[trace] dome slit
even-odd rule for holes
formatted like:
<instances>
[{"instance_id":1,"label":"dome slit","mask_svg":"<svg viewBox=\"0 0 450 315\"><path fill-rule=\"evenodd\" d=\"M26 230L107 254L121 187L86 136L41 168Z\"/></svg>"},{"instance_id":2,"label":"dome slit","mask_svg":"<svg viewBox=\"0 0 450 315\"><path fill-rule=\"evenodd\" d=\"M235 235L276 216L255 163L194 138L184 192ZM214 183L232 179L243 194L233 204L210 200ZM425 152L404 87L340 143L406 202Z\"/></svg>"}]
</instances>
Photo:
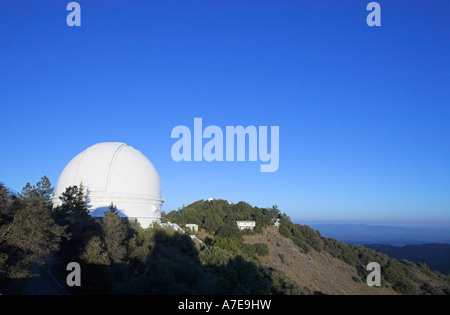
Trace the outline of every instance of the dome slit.
<instances>
[{"instance_id":1,"label":"dome slit","mask_svg":"<svg viewBox=\"0 0 450 315\"><path fill-rule=\"evenodd\" d=\"M119 146L114 153L110 163L108 173L106 185L106 192L110 192L111 174L114 167L115 162L119 153L126 145L127 144L123 144Z\"/></svg>"}]
</instances>

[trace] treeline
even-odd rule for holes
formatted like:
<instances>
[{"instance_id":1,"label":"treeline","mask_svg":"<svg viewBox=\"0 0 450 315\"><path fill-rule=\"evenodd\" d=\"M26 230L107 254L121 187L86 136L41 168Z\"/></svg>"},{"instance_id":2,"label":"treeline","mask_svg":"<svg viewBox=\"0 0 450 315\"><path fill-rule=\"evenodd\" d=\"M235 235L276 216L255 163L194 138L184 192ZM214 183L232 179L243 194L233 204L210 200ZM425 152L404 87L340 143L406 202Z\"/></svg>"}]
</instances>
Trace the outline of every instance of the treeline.
<instances>
[{"instance_id":1,"label":"treeline","mask_svg":"<svg viewBox=\"0 0 450 315\"><path fill-rule=\"evenodd\" d=\"M293 240L303 253L308 253L313 249L319 252L326 252L352 266L358 271L359 277L354 279L357 283L365 280L370 272L365 269L369 262L376 262L381 265L382 287L390 287L398 293L411 295L416 294L450 294L450 277L436 272L432 272L426 264L416 264L406 260L398 260L391 258L384 254L379 253L360 245L354 245L340 242L334 239L330 239L321 236L320 232L313 229L305 225L294 224L287 216L283 215L280 221L280 234ZM421 272L433 279L437 279L441 281L448 285L437 288L432 286L429 282L423 280L418 276Z\"/></svg>"},{"instance_id":2,"label":"treeline","mask_svg":"<svg viewBox=\"0 0 450 315\"><path fill-rule=\"evenodd\" d=\"M136 222L120 217L115 206L111 205L103 218L94 218L89 215L82 185L69 187L60 197L61 205L53 209L50 197L54 193L49 180L45 177L34 186L27 184L19 195L14 194L2 184L0 188L0 294L13 293L11 283L29 276L31 263L40 262L52 255L58 258L63 267L70 262L78 262L81 266L81 287L67 288L73 294L312 294L309 290L299 286L278 270L261 267L257 257L268 254L267 245L261 244L248 245L243 243L242 233L231 220L248 218L239 215L225 214L227 219L216 225L214 236L202 244L194 241L188 236L157 225L144 229ZM258 227L262 228L272 223L272 217L276 217L278 209L260 209L251 214L259 220ZM242 203L238 207L252 209L249 205ZM187 216L186 222L197 223Z\"/></svg>"}]
</instances>

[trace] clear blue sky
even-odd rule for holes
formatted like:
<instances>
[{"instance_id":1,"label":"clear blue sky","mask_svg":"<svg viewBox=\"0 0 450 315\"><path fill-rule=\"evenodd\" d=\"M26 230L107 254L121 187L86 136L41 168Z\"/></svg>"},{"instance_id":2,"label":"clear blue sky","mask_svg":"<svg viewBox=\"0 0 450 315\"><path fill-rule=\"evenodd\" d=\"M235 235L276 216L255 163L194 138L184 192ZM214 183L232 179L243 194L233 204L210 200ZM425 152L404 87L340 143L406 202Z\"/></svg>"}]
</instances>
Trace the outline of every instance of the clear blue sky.
<instances>
[{"instance_id":1,"label":"clear blue sky","mask_svg":"<svg viewBox=\"0 0 450 315\"><path fill-rule=\"evenodd\" d=\"M71 28L66 25L66 1L1 0L0 5L0 181L19 192L27 181L34 183L46 174L55 185L62 168L79 152L98 142L122 141L142 151L153 162L161 177L165 212L207 197L223 198L235 202L242 200L258 206L277 205L295 220L419 220L450 221L450 9L448 0L379 1L382 11L382 27L369 28L366 23L368 0L247 1L228 0L156 1L80 0L82 26ZM276 173L259 173L260 162L174 162L171 157L171 130L178 125L193 127L193 117L202 117L204 125L280 126L280 166Z\"/></svg>"}]
</instances>

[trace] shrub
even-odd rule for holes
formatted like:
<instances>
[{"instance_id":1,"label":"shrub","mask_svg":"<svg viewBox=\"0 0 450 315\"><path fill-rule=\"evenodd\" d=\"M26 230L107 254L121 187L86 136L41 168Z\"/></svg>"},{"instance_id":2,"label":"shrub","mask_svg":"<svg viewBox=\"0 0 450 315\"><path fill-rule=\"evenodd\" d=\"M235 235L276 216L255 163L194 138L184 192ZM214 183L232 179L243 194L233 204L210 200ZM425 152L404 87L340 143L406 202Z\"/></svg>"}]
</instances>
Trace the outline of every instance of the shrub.
<instances>
[{"instance_id":1,"label":"shrub","mask_svg":"<svg viewBox=\"0 0 450 315\"><path fill-rule=\"evenodd\" d=\"M265 256L269 255L269 248L267 244L263 243L258 243L253 245L255 249L256 254L260 256Z\"/></svg>"}]
</instances>

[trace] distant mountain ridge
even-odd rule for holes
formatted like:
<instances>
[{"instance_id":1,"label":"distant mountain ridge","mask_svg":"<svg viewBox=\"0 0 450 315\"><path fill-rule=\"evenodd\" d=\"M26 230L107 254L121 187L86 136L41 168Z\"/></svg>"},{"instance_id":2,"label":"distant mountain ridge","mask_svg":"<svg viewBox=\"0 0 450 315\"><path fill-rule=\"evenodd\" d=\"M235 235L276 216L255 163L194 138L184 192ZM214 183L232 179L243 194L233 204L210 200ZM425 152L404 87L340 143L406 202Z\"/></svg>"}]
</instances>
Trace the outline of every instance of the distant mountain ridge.
<instances>
[{"instance_id":1,"label":"distant mountain ridge","mask_svg":"<svg viewBox=\"0 0 450 315\"><path fill-rule=\"evenodd\" d=\"M426 263L432 270L436 270L445 274L450 274L450 244L434 244L412 245L408 245L401 247L386 245L375 244L373 245L366 245L366 247L387 255L390 257L398 259L406 259L418 263Z\"/></svg>"},{"instance_id":2,"label":"distant mountain ridge","mask_svg":"<svg viewBox=\"0 0 450 315\"><path fill-rule=\"evenodd\" d=\"M404 227L385 226L379 225L353 224L307 224L317 230L324 236L335 239L342 242L354 244L380 244L398 246L428 244L433 243L446 244L450 243L450 229L438 228L426 228Z\"/></svg>"}]
</instances>

